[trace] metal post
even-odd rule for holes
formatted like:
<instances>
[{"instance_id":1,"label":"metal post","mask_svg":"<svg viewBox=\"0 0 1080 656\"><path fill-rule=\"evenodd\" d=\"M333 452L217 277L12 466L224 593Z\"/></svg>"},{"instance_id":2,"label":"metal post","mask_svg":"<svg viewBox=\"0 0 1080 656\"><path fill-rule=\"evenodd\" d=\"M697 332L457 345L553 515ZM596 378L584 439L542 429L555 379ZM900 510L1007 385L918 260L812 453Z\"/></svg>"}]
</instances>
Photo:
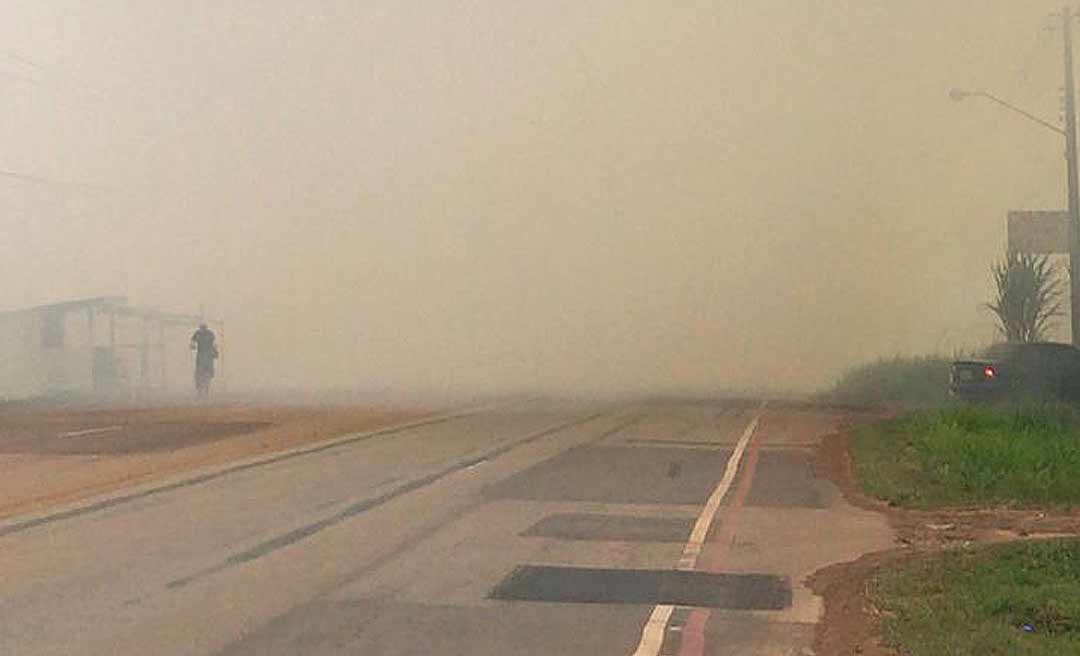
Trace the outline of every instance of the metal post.
<instances>
[{"instance_id":1,"label":"metal post","mask_svg":"<svg viewBox=\"0 0 1080 656\"><path fill-rule=\"evenodd\" d=\"M116 337L115 314L111 309L108 313L109 321L109 346L110 352L115 353L116 345Z\"/></svg>"},{"instance_id":2,"label":"metal post","mask_svg":"<svg viewBox=\"0 0 1080 656\"><path fill-rule=\"evenodd\" d=\"M166 329L165 322L159 318L158 323L158 337L159 355L161 359L160 366L160 376L161 374L160 386L163 394L167 391L167 368L168 352L166 338Z\"/></svg>"},{"instance_id":3,"label":"metal post","mask_svg":"<svg viewBox=\"0 0 1080 656\"><path fill-rule=\"evenodd\" d=\"M223 392L227 391L227 379L225 376L225 355L226 349L224 333L224 321L219 322L219 356L217 364L218 369L217 374L219 381L219 389Z\"/></svg>"},{"instance_id":4,"label":"metal post","mask_svg":"<svg viewBox=\"0 0 1080 656\"><path fill-rule=\"evenodd\" d=\"M140 364L140 390L143 396L146 397L151 386L151 381L149 369L149 348L150 342L148 321L146 317L142 317L141 322L141 336L139 348Z\"/></svg>"},{"instance_id":5,"label":"metal post","mask_svg":"<svg viewBox=\"0 0 1080 656\"><path fill-rule=\"evenodd\" d=\"M1078 187L1076 103L1073 67L1072 28L1073 15L1070 7L1066 6L1062 13L1064 49L1065 103L1065 124L1068 196L1068 207L1070 231L1070 296L1071 338L1073 345L1080 346L1080 191Z\"/></svg>"},{"instance_id":6,"label":"metal post","mask_svg":"<svg viewBox=\"0 0 1080 656\"><path fill-rule=\"evenodd\" d=\"M86 313L87 321L87 359L89 372L90 388L93 392L97 392L99 387L98 379L95 374L96 370L95 364L96 360L95 351L95 333L94 329L95 315L95 311L93 307L87 307Z\"/></svg>"}]
</instances>

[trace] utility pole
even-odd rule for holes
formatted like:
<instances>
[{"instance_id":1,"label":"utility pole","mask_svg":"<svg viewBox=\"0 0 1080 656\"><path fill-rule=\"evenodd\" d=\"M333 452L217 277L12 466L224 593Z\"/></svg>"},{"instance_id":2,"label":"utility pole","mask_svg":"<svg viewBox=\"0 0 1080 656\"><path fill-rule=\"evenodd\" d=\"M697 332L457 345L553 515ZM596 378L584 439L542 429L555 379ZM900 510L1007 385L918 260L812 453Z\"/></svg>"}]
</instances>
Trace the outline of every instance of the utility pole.
<instances>
[{"instance_id":1,"label":"utility pole","mask_svg":"<svg viewBox=\"0 0 1080 656\"><path fill-rule=\"evenodd\" d=\"M1064 52L1065 133L1066 143L1069 231L1069 262L1071 333L1071 340L1074 346L1080 346L1080 191L1078 185L1076 102L1073 65L1072 28L1073 13L1070 7L1066 6L1062 13Z\"/></svg>"},{"instance_id":2,"label":"utility pole","mask_svg":"<svg viewBox=\"0 0 1080 656\"><path fill-rule=\"evenodd\" d=\"M1076 96L1072 34L1075 15L1071 7L1065 6L1059 16L1062 22L1064 65L1064 125L1059 127L996 96L984 91L967 91L960 89L952 89L948 95L956 101L975 96L987 99L1065 137L1066 142L1067 182L1068 191L1066 220L1067 224L1067 248L1056 245L1049 251L1056 254L1066 251L1069 256L1069 288L1071 343L1080 349L1080 193L1078 175Z\"/></svg>"}]
</instances>

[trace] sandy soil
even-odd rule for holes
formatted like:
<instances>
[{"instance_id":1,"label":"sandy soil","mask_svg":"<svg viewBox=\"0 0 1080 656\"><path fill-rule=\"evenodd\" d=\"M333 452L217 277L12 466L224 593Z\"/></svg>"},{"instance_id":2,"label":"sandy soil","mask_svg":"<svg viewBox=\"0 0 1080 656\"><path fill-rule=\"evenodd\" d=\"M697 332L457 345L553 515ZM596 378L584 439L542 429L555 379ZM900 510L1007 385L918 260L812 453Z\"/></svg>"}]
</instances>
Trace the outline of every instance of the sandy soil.
<instances>
[{"instance_id":1,"label":"sandy soil","mask_svg":"<svg viewBox=\"0 0 1080 656\"><path fill-rule=\"evenodd\" d=\"M867 555L854 562L835 565L816 572L810 580L810 587L825 599L825 616L817 631L815 649L817 653L830 655L895 656L897 652L880 644L881 613L871 604L866 594L868 582L879 568L944 549L968 548L973 545L1022 539L1080 535L1080 511L1071 514L1049 513L1037 509L1021 510L1006 508L989 509L963 508L929 511L904 510L864 495L854 480L847 431L826 437L819 450L814 464L817 475L827 478L836 484L850 503L859 507L883 513L898 535L897 549Z\"/></svg>"},{"instance_id":2,"label":"sandy soil","mask_svg":"<svg viewBox=\"0 0 1080 656\"><path fill-rule=\"evenodd\" d=\"M363 407L290 407L235 403L223 405L113 408L14 406L0 408L0 518L44 508L207 465L219 464L412 419L427 413Z\"/></svg>"}]
</instances>

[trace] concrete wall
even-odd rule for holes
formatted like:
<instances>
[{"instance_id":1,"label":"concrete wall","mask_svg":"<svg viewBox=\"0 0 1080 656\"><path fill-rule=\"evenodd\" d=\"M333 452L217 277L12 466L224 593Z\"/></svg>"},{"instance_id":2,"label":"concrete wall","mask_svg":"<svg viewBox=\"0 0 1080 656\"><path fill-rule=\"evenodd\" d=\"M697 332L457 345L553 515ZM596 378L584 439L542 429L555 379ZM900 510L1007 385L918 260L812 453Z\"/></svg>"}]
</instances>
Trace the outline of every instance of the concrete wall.
<instances>
[{"instance_id":1,"label":"concrete wall","mask_svg":"<svg viewBox=\"0 0 1080 656\"><path fill-rule=\"evenodd\" d=\"M37 310L0 315L0 399L13 400L64 394L87 394L93 392L92 364L93 352L87 333L87 320L85 312L75 312L51 319L49 313ZM53 339L60 338L60 343L44 339L43 333L52 330Z\"/></svg>"},{"instance_id":2,"label":"concrete wall","mask_svg":"<svg viewBox=\"0 0 1080 656\"><path fill-rule=\"evenodd\" d=\"M41 326L40 317L34 313L20 313L0 316L0 399L10 400L30 398L44 394L46 389L46 375L40 366Z\"/></svg>"}]
</instances>

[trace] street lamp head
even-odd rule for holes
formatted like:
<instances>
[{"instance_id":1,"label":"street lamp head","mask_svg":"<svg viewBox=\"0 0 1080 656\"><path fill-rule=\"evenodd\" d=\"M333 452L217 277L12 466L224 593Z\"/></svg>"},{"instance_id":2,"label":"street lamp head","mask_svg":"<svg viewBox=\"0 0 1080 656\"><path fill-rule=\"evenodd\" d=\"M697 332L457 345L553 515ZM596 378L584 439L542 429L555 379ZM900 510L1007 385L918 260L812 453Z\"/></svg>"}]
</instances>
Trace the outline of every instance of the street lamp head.
<instances>
[{"instance_id":1,"label":"street lamp head","mask_svg":"<svg viewBox=\"0 0 1080 656\"><path fill-rule=\"evenodd\" d=\"M955 89L950 90L949 95L950 99L959 102L974 94L970 92L959 89Z\"/></svg>"}]
</instances>

